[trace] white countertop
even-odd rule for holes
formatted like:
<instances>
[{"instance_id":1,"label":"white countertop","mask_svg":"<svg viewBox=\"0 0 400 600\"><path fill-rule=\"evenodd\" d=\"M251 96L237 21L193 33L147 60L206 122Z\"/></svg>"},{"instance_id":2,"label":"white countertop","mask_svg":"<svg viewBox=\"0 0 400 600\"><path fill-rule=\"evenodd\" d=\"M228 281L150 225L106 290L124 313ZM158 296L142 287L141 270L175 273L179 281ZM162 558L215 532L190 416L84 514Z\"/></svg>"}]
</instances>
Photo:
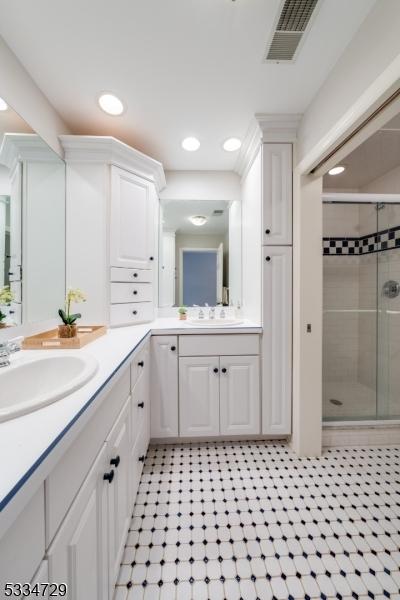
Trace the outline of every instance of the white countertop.
<instances>
[{"instance_id":1,"label":"white countertop","mask_svg":"<svg viewBox=\"0 0 400 600\"><path fill-rule=\"evenodd\" d=\"M190 326L174 318L160 318L150 323L107 330L107 334L79 350L62 350L61 352L93 355L99 363L99 369L92 379L81 388L68 396L32 413L4 422L0 424L0 535L5 526L1 522L2 512L14 497L49 457L54 449L62 444L67 433L76 428L75 436L80 431L79 420L118 368L126 361L141 342L152 333L156 334L247 333L260 333L262 328L246 319L241 325L221 327ZM43 355L43 350L24 350L10 357L12 361L19 361L23 356Z\"/></svg>"}]
</instances>

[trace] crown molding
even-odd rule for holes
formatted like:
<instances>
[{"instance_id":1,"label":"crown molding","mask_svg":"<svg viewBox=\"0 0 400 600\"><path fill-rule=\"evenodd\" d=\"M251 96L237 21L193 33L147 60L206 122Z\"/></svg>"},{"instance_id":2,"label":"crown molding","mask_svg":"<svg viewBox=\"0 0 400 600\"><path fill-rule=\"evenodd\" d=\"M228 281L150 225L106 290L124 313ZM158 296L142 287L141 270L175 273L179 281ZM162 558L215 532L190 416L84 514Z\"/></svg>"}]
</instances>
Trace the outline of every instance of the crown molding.
<instances>
[{"instance_id":1,"label":"crown molding","mask_svg":"<svg viewBox=\"0 0 400 600\"><path fill-rule=\"evenodd\" d=\"M40 136L36 134L14 133L5 133L3 139L0 149L0 162L13 171L19 161L49 162L59 162L62 160L59 155L54 152Z\"/></svg>"},{"instance_id":2,"label":"crown molding","mask_svg":"<svg viewBox=\"0 0 400 600\"><path fill-rule=\"evenodd\" d=\"M297 138L297 132L302 115L298 114L279 114L257 113L252 119L240 150L236 164L234 169L242 178L246 176L260 148L262 143L294 143Z\"/></svg>"},{"instance_id":3,"label":"crown molding","mask_svg":"<svg viewBox=\"0 0 400 600\"><path fill-rule=\"evenodd\" d=\"M67 163L79 162L94 163L105 163L114 165L132 172L151 181L155 184L157 191L161 190L165 187L166 183L164 171L162 164L119 140L110 136L91 136L69 135L60 135L59 139L64 152L64 158Z\"/></svg>"}]
</instances>

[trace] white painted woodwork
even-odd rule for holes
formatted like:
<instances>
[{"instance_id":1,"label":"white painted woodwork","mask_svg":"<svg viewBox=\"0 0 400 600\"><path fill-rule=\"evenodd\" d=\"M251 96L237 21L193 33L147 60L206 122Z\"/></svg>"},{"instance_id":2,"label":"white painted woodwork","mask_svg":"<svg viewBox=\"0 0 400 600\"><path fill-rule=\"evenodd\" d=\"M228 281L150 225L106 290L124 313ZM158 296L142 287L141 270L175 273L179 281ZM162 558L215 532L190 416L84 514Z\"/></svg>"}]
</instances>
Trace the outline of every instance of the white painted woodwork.
<instances>
[{"instance_id":1,"label":"white painted woodwork","mask_svg":"<svg viewBox=\"0 0 400 600\"><path fill-rule=\"evenodd\" d=\"M42 594L39 598L49 599L49 590L40 584L46 583L50 581L49 579L48 562L47 560L43 560L40 565L31 582L32 586L39 585L39 588Z\"/></svg>"},{"instance_id":2,"label":"white painted woodwork","mask_svg":"<svg viewBox=\"0 0 400 600\"><path fill-rule=\"evenodd\" d=\"M188 436L217 435L219 432L219 356L209 357L200 356L198 357L187 357L179 359L179 403L180 425L180 436ZM216 374L213 369L218 369Z\"/></svg>"},{"instance_id":3,"label":"white painted woodwork","mask_svg":"<svg viewBox=\"0 0 400 600\"><path fill-rule=\"evenodd\" d=\"M268 143L263 145L262 155L263 159L262 190L263 188L263 244L268 245L292 245L292 144L288 144Z\"/></svg>"},{"instance_id":4,"label":"white painted woodwork","mask_svg":"<svg viewBox=\"0 0 400 600\"><path fill-rule=\"evenodd\" d=\"M263 389L262 406L262 434L279 434L286 435L291 433L292 375L292 248L285 246L279 247L272 246L263 248L263 303L262 372Z\"/></svg>"},{"instance_id":5,"label":"white painted woodwork","mask_svg":"<svg viewBox=\"0 0 400 600\"><path fill-rule=\"evenodd\" d=\"M75 600L86 600L91 597L100 600L108 600L108 557L107 536L108 520L107 509L108 486L113 484L103 480L103 476L107 468L107 446L104 444L97 457L93 466L77 496L58 533L48 551L49 571L50 581L67 583L69 596Z\"/></svg>"},{"instance_id":6,"label":"white painted woodwork","mask_svg":"<svg viewBox=\"0 0 400 600\"><path fill-rule=\"evenodd\" d=\"M260 349L259 344L259 334L204 334L200 335L184 335L180 336L179 345L179 356L195 356L246 355L254 355L259 354Z\"/></svg>"},{"instance_id":7,"label":"white painted woodwork","mask_svg":"<svg viewBox=\"0 0 400 600\"><path fill-rule=\"evenodd\" d=\"M110 266L131 268L150 269L154 260L154 214L155 194L154 185L148 181L120 168L112 166L111 171L111 203L110 226Z\"/></svg>"},{"instance_id":8,"label":"white painted woodwork","mask_svg":"<svg viewBox=\"0 0 400 600\"><path fill-rule=\"evenodd\" d=\"M151 406L151 438L155 438L174 437L178 436L178 336L152 336L151 341L151 386L150 390Z\"/></svg>"},{"instance_id":9,"label":"white painted woodwork","mask_svg":"<svg viewBox=\"0 0 400 600\"><path fill-rule=\"evenodd\" d=\"M44 486L42 485L19 515L17 520L12 524L0 541L0 583L2 587L0 591L0 598L5 599L3 585L7 582L30 582L41 562L45 552L44 494Z\"/></svg>"},{"instance_id":10,"label":"white painted woodwork","mask_svg":"<svg viewBox=\"0 0 400 600\"><path fill-rule=\"evenodd\" d=\"M113 380L111 389L104 392L105 398L101 405L71 446L65 453L47 478L45 487L46 499L46 546L48 546L56 533L64 517L72 503L99 451L130 393L130 369L128 365L119 372Z\"/></svg>"},{"instance_id":11,"label":"white painted woodwork","mask_svg":"<svg viewBox=\"0 0 400 600\"><path fill-rule=\"evenodd\" d=\"M130 397L109 435L108 443L108 468L114 471L114 478L112 484L108 485L108 543L109 565L109 597L112 598L114 590L114 583L117 578L131 518L131 513L133 504L130 494L130 445L131 441L130 434ZM112 465L110 461L119 459L119 465Z\"/></svg>"},{"instance_id":12,"label":"white painted woodwork","mask_svg":"<svg viewBox=\"0 0 400 600\"><path fill-rule=\"evenodd\" d=\"M152 283L153 279L153 271L148 269L131 269L116 267L111 267L111 282L123 282L146 283Z\"/></svg>"},{"instance_id":13,"label":"white painted woodwork","mask_svg":"<svg viewBox=\"0 0 400 600\"><path fill-rule=\"evenodd\" d=\"M148 408L144 405L150 401L146 393L146 379L143 373L143 376L141 375L135 386L132 394L131 405L131 447L135 444L142 428L145 418L145 410Z\"/></svg>"},{"instance_id":14,"label":"white painted woodwork","mask_svg":"<svg viewBox=\"0 0 400 600\"><path fill-rule=\"evenodd\" d=\"M154 315L154 310L153 303L149 302L143 302L139 303L131 303L113 304L110 308L110 322L112 326L127 325L152 320Z\"/></svg>"},{"instance_id":15,"label":"white painted woodwork","mask_svg":"<svg viewBox=\"0 0 400 600\"><path fill-rule=\"evenodd\" d=\"M175 267L176 255L176 247L175 232L167 231L163 231L161 240L160 241L159 273L160 285L160 292L159 307L172 307L175 303L175 287L176 271Z\"/></svg>"},{"instance_id":16,"label":"white painted woodwork","mask_svg":"<svg viewBox=\"0 0 400 600\"><path fill-rule=\"evenodd\" d=\"M256 434L260 433L260 383L259 356L220 356L220 434L227 435Z\"/></svg>"},{"instance_id":17,"label":"white painted woodwork","mask_svg":"<svg viewBox=\"0 0 400 600\"><path fill-rule=\"evenodd\" d=\"M21 162L18 162L13 171L11 177L10 212L10 269L11 271L22 264L22 181L22 166ZM15 274L11 276L13 280L18 280L21 278Z\"/></svg>"},{"instance_id":18,"label":"white painted woodwork","mask_svg":"<svg viewBox=\"0 0 400 600\"><path fill-rule=\"evenodd\" d=\"M111 283L111 303L116 304L121 303L144 302L151 302L152 300L153 292L151 284L147 283Z\"/></svg>"}]
</instances>

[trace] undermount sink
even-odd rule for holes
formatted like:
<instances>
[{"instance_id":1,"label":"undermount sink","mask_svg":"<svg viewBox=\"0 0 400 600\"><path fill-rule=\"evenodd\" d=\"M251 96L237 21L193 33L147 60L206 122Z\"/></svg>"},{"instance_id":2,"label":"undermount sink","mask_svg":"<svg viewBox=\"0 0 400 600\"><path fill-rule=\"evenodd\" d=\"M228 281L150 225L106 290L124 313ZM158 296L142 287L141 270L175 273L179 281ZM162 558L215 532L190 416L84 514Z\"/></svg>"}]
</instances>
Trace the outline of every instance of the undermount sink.
<instances>
[{"instance_id":1,"label":"undermount sink","mask_svg":"<svg viewBox=\"0 0 400 600\"><path fill-rule=\"evenodd\" d=\"M95 358L87 355L65 354L58 354L32 358L16 357L12 360L11 365L0 369L0 422L6 421L34 411L63 398L80 388L92 378L98 369L98 364Z\"/></svg>"},{"instance_id":2,"label":"undermount sink","mask_svg":"<svg viewBox=\"0 0 400 600\"><path fill-rule=\"evenodd\" d=\"M190 319L184 322L188 325L202 326L209 327L216 327L233 326L238 325L243 323L243 320L231 319L227 318L221 319L216 318L214 319L209 319L205 318L203 319Z\"/></svg>"}]
</instances>

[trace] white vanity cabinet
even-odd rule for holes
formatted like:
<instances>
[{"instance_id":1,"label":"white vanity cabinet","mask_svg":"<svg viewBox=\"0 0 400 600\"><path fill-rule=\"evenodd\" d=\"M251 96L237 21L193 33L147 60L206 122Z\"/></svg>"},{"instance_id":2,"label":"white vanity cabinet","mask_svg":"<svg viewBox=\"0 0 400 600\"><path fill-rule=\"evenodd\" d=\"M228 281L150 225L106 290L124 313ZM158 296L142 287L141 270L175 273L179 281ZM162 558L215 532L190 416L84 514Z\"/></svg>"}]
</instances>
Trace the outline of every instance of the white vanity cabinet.
<instances>
[{"instance_id":1,"label":"white vanity cabinet","mask_svg":"<svg viewBox=\"0 0 400 600\"><path fill-rule=\"evenodd\" d=\"M165 185L164 171L160 163L111 137L77 136L59 136L65 152L67 189L67 283L86 291L87 301L80 307L84 321L92 323L106 323L112 326L128 325L153 320L157 296L157 278L153 275L157 272L158 240L157 235L159 210L158 193Z\"/></svg>"},{"instance_id":2,"label":"white vanity cabinet","mask_svg":"<svg viewBox=\"0 0 400 600\"><path fill-rule=\"evenodd\" d=\"M199 357L184 357L179 359L179 424L180 436L184 437L197 436L215 436L220 433L219 420L219 357Z\"/></svg>"},{"instance_id":3,"label":"white vanity cabinet","mask_svg":"<svg viewBox=\"0 0 400 600\"><path fill-rule=\"evenodd\" d=\"M124 366L97 412L45 482L46 490L46 522L52 531L57 530L47 550L50 581L67 582L69 596L75 600L86 600L91 597L100 600L112 600L117 577L149 440L150 407L149 402L149 343L145 342L134 354L129 365ZM97 450L88 472L76 464L79 456L83 465L87 464L87 454L92 457L94 446ZM77 494L72 494L72 505L68 503L68 474L70 472L72 489L78 488ZM66 479L66 493L57 493L56 487L57 483L61 486ZM71 470L72 465L76 466L79 473L79 486ZM118 410L113 418L116 406Z\"/></svg>"},{"instance_id":4,"label":"white vanity cabinet","mask_svg":"<svg viewBox=\"0 0 400 600\"><path fill-rule=\"evenodd\" d=\"M178 429L178 336L161 335L159 336L152 336L151 343L151 391L150 395L152 408L151 413L151 438L177 437L179 432Z\"/></svg>"},{"instance_id":5,"label":"white vanity cabinet","mask_svg":"<svg viewBox=\"0 0 400 600\"><path fill-rule=\"evenodd\" d=\"M259 356L225 356L220 358L220 434L227 435L255 434L260 433L260 387Z\"/></svg>"}]
</instances>

